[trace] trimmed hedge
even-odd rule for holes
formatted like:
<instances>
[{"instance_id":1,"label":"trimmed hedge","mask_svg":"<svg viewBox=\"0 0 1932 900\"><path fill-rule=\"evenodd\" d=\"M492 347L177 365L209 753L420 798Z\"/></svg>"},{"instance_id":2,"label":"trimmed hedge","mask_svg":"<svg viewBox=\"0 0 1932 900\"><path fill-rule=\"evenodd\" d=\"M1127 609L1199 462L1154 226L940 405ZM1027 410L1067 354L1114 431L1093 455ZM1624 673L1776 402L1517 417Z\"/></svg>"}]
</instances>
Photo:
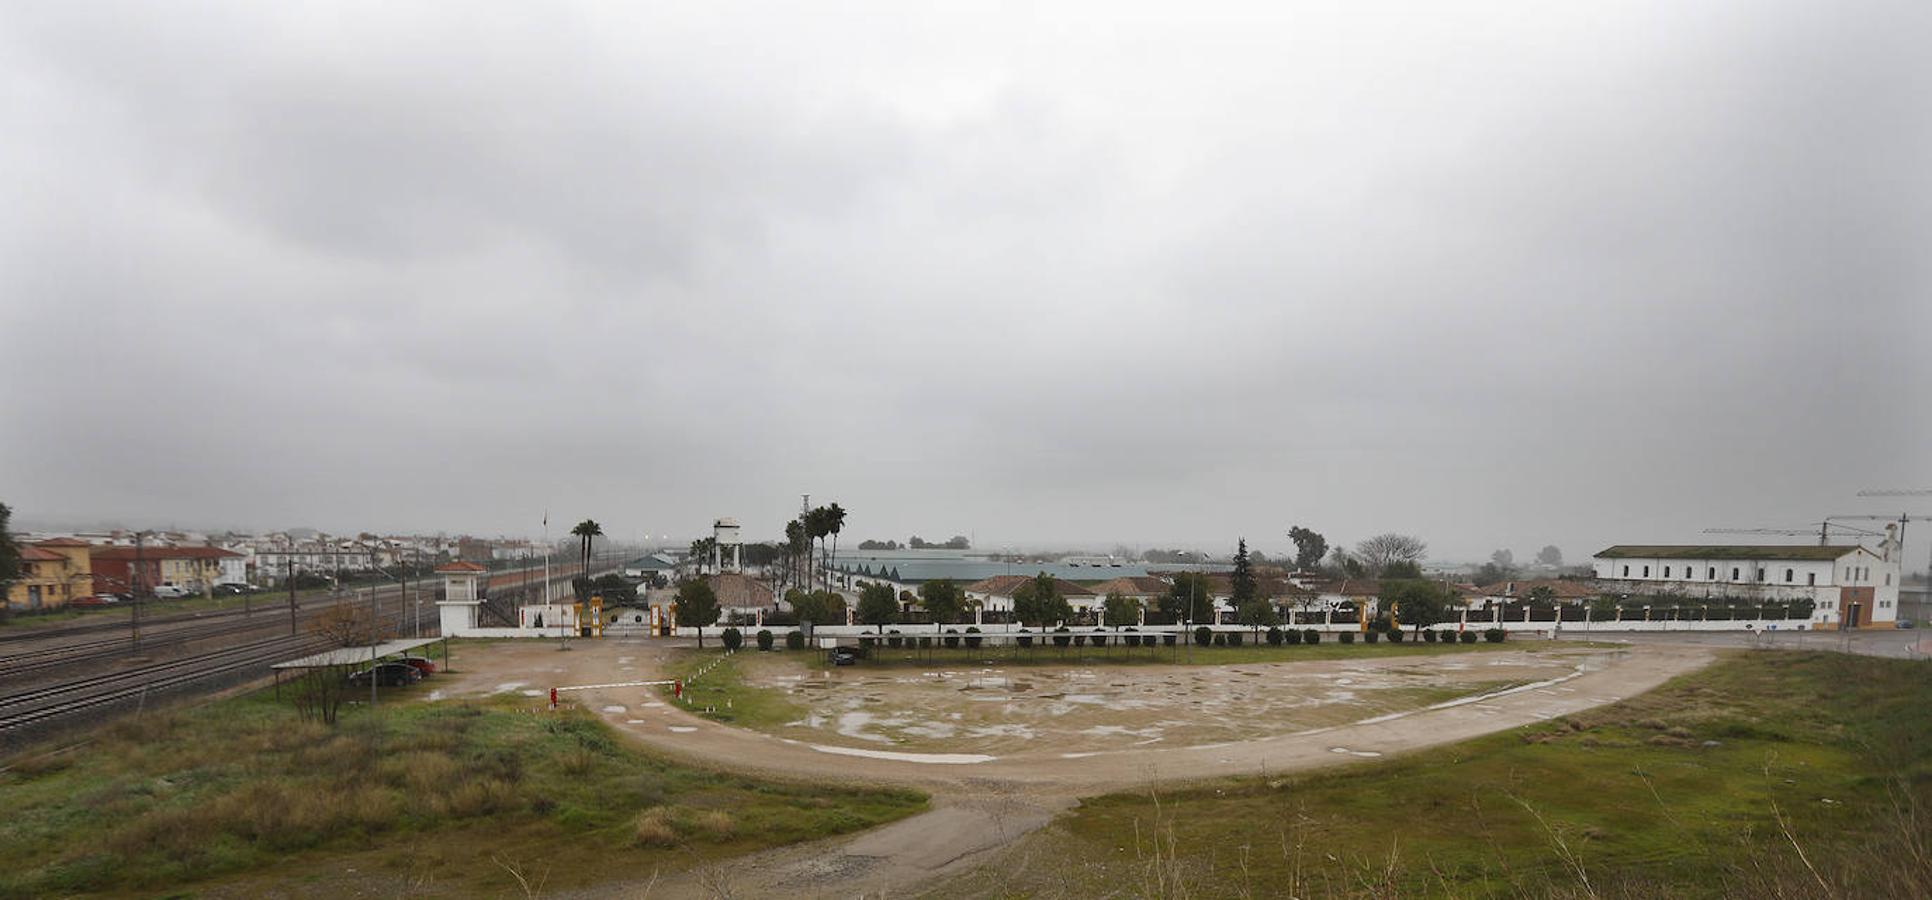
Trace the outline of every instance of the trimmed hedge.
<instances>
[{"instance_id":1,"label":"trimmed hedge","mask_svg":"<svg viewBox=\"0 0 1932 900\"><path fill-rule=\"evenodd\" d=\"M1222 633L1212 633L1212 640L1213 646L1219 646L1223 647L1227 646L1227 635Z\"/></svg>"},{"instance_id":2,"label":"trimmed hedge","mask_svg":"<svg viewBox=\"0 0 1932 900\"><path fill-rule=\"evenodd\" d=\"M1284 631L1282 636L1285 643L1289 645L1297 645L1303 643L1303 634L1302 630L1290 628Z\"/></svg>"},{"instance_id":3,"label":"trimmed hedge","mask_svg":"<svg viewBox=\"0 0 1932 900\"><path fill-rule=\"evenodd\" d=\"M1239 647L1243 645L1244 639L1244 634L1237 632L1227 634L1227 645L1233 647Z\"/></svg>"},{"instance_id":4,"label":"trimmed hedge","mask_svg":"<svg viewBox=\"0 0 1932 900\"><path fill-rule=\"evenodd\" d=\"M1477 642L1478 639L1477 632L1465 630L1458 636L1462 644L1472 644Z\"/></svg>"},{"instance_id":5,"label":"trimmed hedge","mask_svg":"<svg viewBox=\"0 0 1932 900\"><path fill-rule=\"evenodd\" d=\"M1309 629L1304 629L1301 633L1303 643L1313 645L1321 643L1321 632L1311 628Z\"/></svg>"},{"instance_id":6,"label":"trimmed hedge","mask_svg":"<svg viewBox=\"0 0 1932 900\"><path fill-rule=\"evenodd\" d=\"M1503 629L1497 628L1492 628L1484 631L1484 639L1491 643L1500 643L1504 641L1506 633Z\"/></svg>"},{"instance_id":7,"label":"trimmed hedge","mask_svg":"<svg viewBox=\"0 0 1932 900\"><path fill-rule=\"evenodd\" d=\"M1372 644L1377 643L1380 638L1380 633L1374 630L1370 630L1364 634L1365 642Z\"/></svg>"},{"instance_id":8,"label":"trimmed hedge","mask_svg":"<svg viewBox=\"0 0 1932 900\"><path fill-rule=\"evenodd\" d=\"M1271 626L1267 629L1265 639L1270 646L1281 646L1284 640L1284 633L1280 627Z\"/></svg>"},{"instance_id":9,"label":"trimmed hedge","mask_svg":"<svg viewBox=\"0 0 1932 900\"><path fill-rule=\"evenodd\" d=\"M961 640L957 630L948 628L945 633L943 639L944 646L948 648L956 648L960 646ZM977 639L969 638L969 646L973 646L977 644Z\"/></svg>"},{"instance_id":10,"label":"trimmed hedge","mask_svg":"<svg viewBox=\"0 0 1932 900\"><path fill-rule=\"evenodd\" d=\"M1208 646L1214 642L1214 634L1211 628L1207 626L1198 626L1194 631L1194 637L1195 643L1199 646Z\"/></svg>"},{"instance_id":11,"label":"trimmed hedge","mask_svg":"<svg viewBox=\"0 0 1932 900\"><path fill-rule=\"evenodd\" d=\"M982 639L979 635L981 630L975 626L968 626L966 630L965 645L970 649L976 649L980 647L982 643ZM954 646L950 638L947 646Z\"/></svg>"},{"instance_id":12,"label":"trimmed hedge","mask_svg":"<svg viewBox=\"0 0 1932 900\"><path fill-rule=\"evenodd\" d=\"M1388 632L1389 640L1393 643L1400 643L1404 641L1404 633L1398 629L1393 629Z\"/></svg>"},{"instance_id":13,"label":"trimmed hedge","mask_svg":"<svg viewBox=\"0 0 1932 900\"><path fill-rule=\"evenodd\" d=\"M773 633L767 629L760 629L756 635L756 640L757 646L760 651L772 651L775 641Z\"/></svg>"},{"instance_id":14,"label":"trimmed hedge","mask_svg":"<svg viewBox=\"0 0 1932 900\"><path fill-rule=\"evenodd\" d=\"M1057 629L1053 635L1051 640L1054 645L1059 648L1064 648L1075 642L1070 634L1070 630L1063 626ZM1084 641L1080 641L1080 645L1084 645Z\"/></svg>"},{"instance_id":15,"label":"trimmed hedge","mask_svg":"<svg viewBox=\"0 0 1932 900\"><path fill-rule=\"evenodd\" d=\"M1033 639L1031 633L1022 628L1017 634L1015 640L1018 647L1027 648L1031 647Z\"/></svg>"},{"instance_id":16,"label":"trimmed hedge","mask_svg":"<svg viewBox=\"0 0 1932 900\"><path fill-rule=\"evenodd\" d=\"M721 635L721 640L726 650L735 651L741 647L743 642L742 633L735 627L725 628Z\"/></svg>"},{"instance_id":17,"label":"trimmed hedge","mask_svg":"<svg viewBox=\"0 0 1932 900\"><path fill-rule=\"evenodd\" d=\"M787 632L785 639L785 645L788 650L802 650L805 646L805 638L802 632L798 631Z\"/></svg>"},{"instance_id":18,"label":"trimmed hedge","mask_svg":"<svg viewBox=\"0 0 1932 900\"><path fill-rule=\"evenodd\" d=\"M1428 643L1435 643L1439 641L1439 636L1435 630L1431 629L1422 631L1423 640Z\"/></svg>"},{"instance_id":19,"label":"trimmed hedge","mask_svg":"<svg viewBox=\"0 0 1932 900\"><path fill-rule=\"evenodd\" d=\"M1353 644L1355 641L1355 632L1349 631L1344 631L1339 633L1339 639L1342 644Z\"/></svg>"}]
</instances>

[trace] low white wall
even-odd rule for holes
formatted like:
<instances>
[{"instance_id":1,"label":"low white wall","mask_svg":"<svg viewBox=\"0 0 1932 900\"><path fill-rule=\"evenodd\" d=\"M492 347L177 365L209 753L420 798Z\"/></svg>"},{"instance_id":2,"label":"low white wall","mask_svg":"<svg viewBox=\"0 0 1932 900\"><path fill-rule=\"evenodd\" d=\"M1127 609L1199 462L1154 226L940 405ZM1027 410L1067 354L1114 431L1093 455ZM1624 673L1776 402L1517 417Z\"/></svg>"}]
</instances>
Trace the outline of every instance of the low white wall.
<instances>
[{"instance_id":1,"label":"low white wall","mask_svg":"<svg viewBox=\"0 0 1932 900\"><path fill-rule=\"evenodd\" d=\"M1762 631L1786 631L1807 630L1806 619L1783 620L1636 620L1560 623L1563 632ZM883 635L876 626L815 626L815 639L853 639L861 636L888 637L896 630L901 637L944 636L951 629L964 638L967 627L978 627L978 636L1004 643L1021 635L1022 627L1011 623L973 626L918 624L885 626ZM1128 628L1069 626L1070 634L1103 634L1115 637L1130 635L1192 634L1197 626L1151 625ZM1555 631L1558 623L1551 621L1495 621L1470 619L1464 627L1474 632L1496 627L1510 633L1545 633ZM781 642L786 634L800 630L794 626L769 625L765 626L707 626L701 630L707 640L720 638L726 628L737 627L748 645L753 642L758 631L767 629ZM1283 630L1314 631L1327 634L1361 631L1359 623L1352 622L1282 626ZM1267 628L1242 625L1210 625L1211 632L1265 636ZM1025 636L1050 639L1056 632L1051 629L1025 628ZM686 626L675 629L677 637L697 638L699 629ZM1433 625L1428 630L1454 632L1460 629L1456 622Z\"/></svg>"}]
</instances>

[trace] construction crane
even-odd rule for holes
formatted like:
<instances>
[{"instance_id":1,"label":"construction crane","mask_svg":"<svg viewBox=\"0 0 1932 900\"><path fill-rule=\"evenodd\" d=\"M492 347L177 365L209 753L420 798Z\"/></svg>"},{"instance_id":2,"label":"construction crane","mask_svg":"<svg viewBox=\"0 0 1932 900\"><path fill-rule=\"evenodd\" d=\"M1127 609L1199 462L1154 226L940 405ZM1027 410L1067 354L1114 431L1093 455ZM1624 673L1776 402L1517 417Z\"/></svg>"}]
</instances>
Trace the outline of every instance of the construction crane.
<instances>
[{"instance_id":1,"label":"construction crane","mask_svg":"<svg viewBox=\"0 0 1932 900\"><path fill-rule=\"evenodd\" d=\"M1817 535L1821 546L1828 543L1829 529L1836 529L1863 535L1880 535L1877 531L1825 521L1819 523L1819 528L1705 528L1702 533L1711 534L1747 534L1801 536Z\"/></svg>"}]
</instances>

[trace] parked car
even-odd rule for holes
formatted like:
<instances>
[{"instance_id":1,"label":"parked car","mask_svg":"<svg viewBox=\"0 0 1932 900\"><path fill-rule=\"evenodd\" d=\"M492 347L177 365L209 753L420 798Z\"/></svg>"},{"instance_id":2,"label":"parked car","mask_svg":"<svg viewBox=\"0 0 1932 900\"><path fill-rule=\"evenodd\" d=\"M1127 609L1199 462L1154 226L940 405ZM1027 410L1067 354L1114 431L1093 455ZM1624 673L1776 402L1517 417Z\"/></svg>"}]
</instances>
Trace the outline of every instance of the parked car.
<instances>
[{"instance_id":1,"label":"parked car","mask_svg":"<svg viewBox=\"0 0 1932 900\"><path fill-rule=\"evenodd\" d=\"M437 666L433 661L425 657L413 656L406 656L399 658L399 662L416 668L422 676L433 674L437 671Z\"/></svg>"},{"instance_id":2,"label":"parked car","mask_svg":"<svg viewBox=\"0 0 1932 900\"><path fill-rule=\"evenodd\" d=\"M832 649L830 655L831 662L835 666L846 666L855 665L860 658L858 650L854 648L841 646Z\"/></svg>"},{"instance_id":3,"label":"parked car","mask_svg":"<svg viewBox=\"0 0 1932 900\"><path fill-rule=\"evenodd\" d=\"M105 594L89 595L77 597L70 601L72 606L89 608L106 606L121 602L121 598L114 594L109 593Z\"/></svg>"},{"instance_id":4,"label":"parked car","mask_svg":"<svg viewBox=\"0 0 1932 900\"><path fill-rule=\"evenodd\" d=\"M218 596L236 596L253 593L255 589L250 585L238 583L222 583L214 586L213 593Z\"/></svg>"},{"instance_id":5,"label":"parked car","mask_svg":"<svg viewBox=\"0 0 1932 900\"><path fill-rule=\"evenodd\" d=\"M158 599L180 599L192 596L192 592L181 586L170 584L155 585L151 590L151 595Z\"/></svg>"},{"instance_id":6,"label":"parked car","mask_svg":"<svg viewBox=\"0 0 1932 900\"><path fill-rule=\"evenodd\" d=\"M384 662L370 669L365 669L349 675L350 684L357 687L368 687L373 676L379 686L396 687L411 685L421 680L422 674L416 667L400 662Z\"/></svg>"}]
</instances>

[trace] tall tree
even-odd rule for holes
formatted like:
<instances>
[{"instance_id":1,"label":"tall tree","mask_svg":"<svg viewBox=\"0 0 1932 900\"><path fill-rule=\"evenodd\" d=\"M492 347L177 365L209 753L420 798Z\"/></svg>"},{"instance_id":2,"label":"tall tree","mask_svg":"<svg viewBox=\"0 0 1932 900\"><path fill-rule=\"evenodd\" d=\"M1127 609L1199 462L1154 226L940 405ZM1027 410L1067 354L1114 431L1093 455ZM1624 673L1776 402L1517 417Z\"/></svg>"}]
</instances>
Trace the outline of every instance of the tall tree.
<instances>
[{"instance_id":1,"label":"tall tree","mask_svg":"<svg viewBox=\"0 0 1932 900\"><path fill-rule=\"evenodd\" d=\"M1438 582L1422 579L1405 579L1384 582L1378 600L1384 612L1392 612L1395 619L1402 624L1415 626L1418 630L1444 621L1448 610L1460 600L1451 588Z\"/></svg>"},{"instance_id":2,"label":"tall tree","mask_svg":"<svg viewBox=\"0 0 1932 900\"><path fill-rule=\"evenodd\" d=\"M1427 544L1417 537L1394 533L1383 533L1358 543L1355 553L1370 574L1380 576L1388 565L1395 562L1410 562L1419 563L1426 557Z\"/></svg>"},{"instance_id":3,"label":"tall tree","mask_svg":"<svg viewBox=\"0 0 1932 900\"><path fill-rule=\"evenodd\" d=\"M4 606L6 594L12 583L20 578L21 556L19 548L11 536L10 527L11 509L6 505L0 502L0 606Z\"/></svg>"},{"instance_id":4,"label":"tall tree","mask_svg":"<svg viewBox=\"0 0 1932 900\"><path fill-rule=\"evenodd\" d=\"M828 579L830 576L829 571L830 567L836 565L836 556L838 537L843 527L847 513L838 503L834 502L827 507L826 518L826 526L832 540L832 547L830 556L828 560Z\"/></svg>"},{"instance_id":5,"label":"tall tree","mask_svg":"<svg viewBox=\"0 0 1932 900\"><path fill-rule=\"evenodd\" d=\"M806 524L801 517L788 522L785 528L787 550L791 558L791 566L796 577L795 583L802 587L810 588L806 583L806 574L810 553L810 537Z\"/></svg>"},{"instance_id":6,"label":"tall tree","mask_svg":"<svg viewBox=\"0 0 1932 900\"><path fill-rule=\"evenodd\" d=\"M857 615L860 622L867 625L873 625L883 632L883 625L897 622L900 612L899 602L891 586L883 583L870 582L861 587L857 610Z\"/></svg>"},{"instance_id":7,"label":"tall tree","mask_svg":"<svg viewBox=\"0 0 1932 900\"><path fill-rule=\"evenodd\" d=\"M592 519L586 519L572 528L570 533L579 537L581 544L582 569L581 576L588 578L591 574L591 557L594 538L604 534L600 525ZM579 600L588 599L580 595Z\"/></svg>"},{"instance_id":8,"label":"tall tree","mask_svg":"<svg viewBox=\"0 0 1932 900\"><path fill-rule=\"evenodd\" d=\"M1244 538L1239 538L1231 576L1230 605L1237 609L1257 599L1257 587L1248 550Z\"/></svg>"},{"instance_id":9,"label":"tall tree","mask_svg":"<svg viewBox=\"0 0 1932 900\"><path fill-rule=\"evenodd\" d=\"M1013 598L1015 615L1023 625L1031 621L1043 628L1052 623L1065 621L1072 618L1072 607L1060 592L1054 577L1043 571L1016 589Z\"/></svg>"},{"instance_id":10,"label":"tall tree","mask_svg":"<svg viewBox=\"0 0 1932 900\"><path fill-rule=\"evenodd\" d=\"M1103 624L1110 626L1131 626L1139 624L1142 607L1140 600L1113 591L1105 597L1103 607Z\"/></svg>"},{"instance_id":11,"label":"tall tree","mask_svg":"<svg viewBox=\"0 0 1932 900\"><path fill-rule=\"evenodd\" d=\"M825 506L812 508L804 514L804 523L810 540L822 550L824 538L830 533L829 514ZM829 576L820 564L820 575L822 581L829 590Z\"/></svg>"},{"instance_id":12,"label":"tall tree","mask_svg":"<svg viewBox=\"0 0 1932 900\"><path fill-rule=\"evenodd\" d=\"M1490 556L1490 562L1505 578L1513 577L1517 570L1512 551L1506 548L1494 550Z\"/></svg>"},{"instance_id":13,"label":"tall tree","mask_svg":"<svg viewBox=\"0 0 1932 900\"><path fill-rule=\"evenodd\" d=\"M922 606L935 623L945 624L956 621L962 612L964 605L964 594L960 587L948 579L933 579L922 583L919 590Z\"/></svg>"},{"instance_id":14,"label":"tall tree","mask_svg":"<svg viewBox=\"0 0 1932 900\"><path fill-rule=\"evenodd\" d=\"M1546 545L1537 553L1536 560L1539 564L1552 567L1560 567L1563 563L1563 555L1561 550L1554 545Z\"/></svg>"},{"instance_id":15,"label":"tall tree","mask_svg":"<svg viewBox=\"0 0 1932 900\"><path fill-rule=\"evenodd\" d=\"M1212 582L1205 574L1194 572L1183 572L1175 575L1169 590L1159 601L1159 610L1176 624L1185 621L1197 624L1210 624L1214 622L1213 589Z\"/></svg>"},{"instance_id":16,"label":"tall tree","mask_svg":"<svg viewBox=\"0 0 1932 900\"><path fill-rule=\"evenodd\" d=\"M1312 571L1319 568L1328 551L1328 542L1323 535L1303 526L1295 526L1287 533L1297 548L1295 563L1297 570Z\"/></svg>"},{"instance_id":17,"label":"tall tree","mask_svg":"<svg viewBox=\"0 0 1932 900\"><path fill-rule=\"evenodd\" d=\"M678 625L698 627L698 646L703 648L703 636L702 627L717 623L721 613L718 600L710 585L701 578L690 578L679 584L674 605L674 615Z\"/></svg>"}]
</instances>

